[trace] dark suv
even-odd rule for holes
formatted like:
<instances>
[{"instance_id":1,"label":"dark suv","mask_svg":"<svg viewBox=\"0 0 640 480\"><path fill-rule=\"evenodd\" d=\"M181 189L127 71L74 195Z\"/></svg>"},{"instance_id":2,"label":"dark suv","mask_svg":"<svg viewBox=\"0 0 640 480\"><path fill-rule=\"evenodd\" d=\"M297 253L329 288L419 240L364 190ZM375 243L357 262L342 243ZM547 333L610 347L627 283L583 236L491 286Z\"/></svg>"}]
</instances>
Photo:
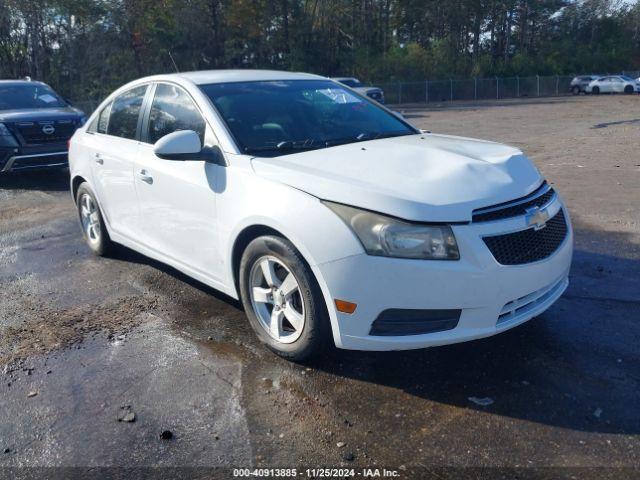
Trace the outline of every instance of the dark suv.
<instances>
[{"instance_id":1,"label":"dark suv","mask_svg":"<svg viewBox=\"0 0 640 480\"><path fill-rule=\"evenodd\" d=\"M0 80L0 172L4 172L49 167L62 167L68 165L68 141L78 127L82 125L87 118L83 112L71 106L47 85L40 82L25 80Z\"/></svg>"}]
</instances>

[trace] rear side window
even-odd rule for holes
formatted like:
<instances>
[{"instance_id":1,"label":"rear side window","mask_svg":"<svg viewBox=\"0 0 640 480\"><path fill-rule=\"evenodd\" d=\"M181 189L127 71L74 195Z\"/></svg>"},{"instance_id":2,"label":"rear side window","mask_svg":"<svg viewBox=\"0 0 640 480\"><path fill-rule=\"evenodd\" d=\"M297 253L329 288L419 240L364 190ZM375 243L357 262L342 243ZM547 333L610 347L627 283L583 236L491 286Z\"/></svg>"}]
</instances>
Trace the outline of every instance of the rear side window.
<instances>
[{"instance_id":1,"label":"rear side window","mask_svg":"<svg viewBox=\"0 0 640 480\"><path fill-rule=\"evenodd\" d=\"M200 137L201 141L204 141L205 125L205 121L190 96L183 90L179 87L167 84L158 84L154 96L149 117L149 124L148 139L149 143L154 143L164 136L176 131L185 130L194 130Z\"/></svg>"},{"instance_id":2,"label":"rear side window","mask_svg":"<svg viewBox=\"0 0 640 480\"><path fill-rule=\"evenodd\" d=\"M135 139L139 116L145 93L148 85L144 85L127 91L116 97L112 104L108 123L107 132L110 135L130 139Z\"/></svg>"}]
</instances>

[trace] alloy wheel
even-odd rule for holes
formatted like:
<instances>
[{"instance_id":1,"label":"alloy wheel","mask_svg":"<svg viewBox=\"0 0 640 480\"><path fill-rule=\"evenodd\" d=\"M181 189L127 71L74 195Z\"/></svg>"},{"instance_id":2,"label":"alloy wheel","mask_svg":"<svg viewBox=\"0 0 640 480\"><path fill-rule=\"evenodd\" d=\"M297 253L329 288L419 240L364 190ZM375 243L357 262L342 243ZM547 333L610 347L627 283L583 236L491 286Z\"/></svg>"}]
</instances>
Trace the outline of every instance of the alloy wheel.
<instances>
[{"instance_id":1,"label":"alloy wheel","mask_svg":"<svg viewBox=\"0 0 640 480\"><path fill-rule=\"evenodd\" d=\"M305 323L305 307L298 282L294 275L280 260L273 256L265 256L258 259L252 267L250 274L250 294L252 307L262 327L272 338L282 343L293 343L299 338L303 331Z\"/></svg>"},{"instance_id":2,"label":"alloy wheel","mask_svg":"<svg viewBox=\"0 0 640 480\"><path fill-rule=\"evenodd\" d=\"M83 228L89 242L93 244L100 242L101 229L98 209L93 199L90 195L86 193L81 196L79 204L80 204L80 215Z\"/></svg>"}]
</instances>

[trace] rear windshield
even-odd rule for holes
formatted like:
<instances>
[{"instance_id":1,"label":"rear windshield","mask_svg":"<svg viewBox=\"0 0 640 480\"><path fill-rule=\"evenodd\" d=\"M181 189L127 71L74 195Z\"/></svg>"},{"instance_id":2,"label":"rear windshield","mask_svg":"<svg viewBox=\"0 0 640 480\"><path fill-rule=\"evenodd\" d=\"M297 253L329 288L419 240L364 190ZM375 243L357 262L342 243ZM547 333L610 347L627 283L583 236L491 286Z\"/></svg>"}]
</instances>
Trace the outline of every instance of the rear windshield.
<instances>
[{"instance_id":1,"label":"rear windshield","mask_svg":"<svg viewBox=\"0 0 640 480\"><path fill-rule=\"evenodd\" d=\"M40 109L43 108L58 108L67 106L66 102L48 86L41 84L36 83L32 84L12 84L4 85L0 84L0 110Z\"/></svg>"},{"instance_id":2,"label":"rear windshield","mask_svg":"<svg viewBox=\"0 0 640 480\"><path fill-rule=\"evenodd\" d=\"M244 152L258 156L276 156L291 153L296 150L308 150L367 140L418 133L415 129L391 113L338 83L327 80L294 80L290 81L265 81L212 84L200 86L222 116L239 146Z\"/></svg>"}]
</instances>

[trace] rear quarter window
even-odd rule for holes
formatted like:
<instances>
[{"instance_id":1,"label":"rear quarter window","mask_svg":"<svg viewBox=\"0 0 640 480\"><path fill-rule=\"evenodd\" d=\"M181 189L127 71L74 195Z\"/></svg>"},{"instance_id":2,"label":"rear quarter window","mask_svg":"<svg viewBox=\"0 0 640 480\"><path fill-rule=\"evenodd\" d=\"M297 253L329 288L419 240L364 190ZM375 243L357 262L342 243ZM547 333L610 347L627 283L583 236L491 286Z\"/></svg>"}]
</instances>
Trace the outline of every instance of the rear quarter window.
<instances>
[{"instance_id":1,"label":"rear quarter window","mask_svg":"<svg viewBox=\"0 0 640 480\"><path fill-rule=\"evenodd\" d=\"M94 119L88 128L87 132L106 134L107 132L109 117L112 103L107 104Z\"/></svg>"}]
</instances>

